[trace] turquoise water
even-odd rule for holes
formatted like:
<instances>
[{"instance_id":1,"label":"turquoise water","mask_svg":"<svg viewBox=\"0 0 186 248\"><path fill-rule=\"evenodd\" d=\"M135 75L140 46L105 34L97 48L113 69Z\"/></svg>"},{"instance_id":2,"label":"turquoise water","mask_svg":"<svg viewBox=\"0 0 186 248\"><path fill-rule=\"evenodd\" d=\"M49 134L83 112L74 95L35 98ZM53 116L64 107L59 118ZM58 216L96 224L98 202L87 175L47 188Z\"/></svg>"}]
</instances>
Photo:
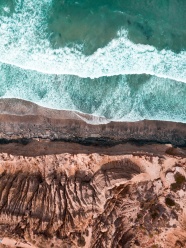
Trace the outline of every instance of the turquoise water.
<instances>
[{"instance_id":1,"label":"turquoise water","mask_svg":"<svg viewBox=\"0 0 186 248\"><path fill-rule=\"evenodd\" d=\"M65 1L53 0L49 9L48 24L48 32L52 34L50 38L51 44L56 48L67 46L72 47L76 43L83 45L82 51L86 54L90 54L94 52L99 48L104 46L117 37L118 30L124 29L128 31L128 35L129 39L136 43L147 44L152 45L160 50L161 49L170 49L179 52L186 48L186 33L185 29L186 25L186 20L185 16L186 10L186 4L184 0L117 0L104 0L94 1L90 0L72 1Z\"/></svg>"},{"instance_id":2,"label":"turquoise water","mask_svg":"<svg viewBox=\"0 0 186 248\"><path fill-rule=\"evenodd\" d=\"M75 110L100 116L105 116L108 120L133 121L145 119L153 119L186 122L186 5L186 0L180 0L101 0L97 1L85 0L78 1L66 0L0 0L0 98L18 98L28 100L49 108Z\"/></svg>"}]
</instances>

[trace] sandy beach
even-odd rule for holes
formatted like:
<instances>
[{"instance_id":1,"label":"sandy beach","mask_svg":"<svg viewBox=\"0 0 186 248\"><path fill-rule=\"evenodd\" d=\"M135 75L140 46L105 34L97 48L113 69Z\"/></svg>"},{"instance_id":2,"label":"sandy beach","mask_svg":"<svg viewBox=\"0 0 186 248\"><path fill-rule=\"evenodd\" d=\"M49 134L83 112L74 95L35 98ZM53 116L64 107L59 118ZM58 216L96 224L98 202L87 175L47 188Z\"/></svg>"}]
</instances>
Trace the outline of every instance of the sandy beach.
<instances>
[{"instance_id":1,"label":"sandy beach","mask_svg":"<svg viewBox=\"0 0 186 248\"><path fill-rule=\"evenodd\" d=\"M89 115L81 114L76 112L55 110L44 108L30 102L16 99L0 99L0 138L5 140L26 139L40 138L43 139L67 141L86 144L97 144L110 145L128 141L137 141L170 144L178 146L186 146L186 124L173 122L155 121L146 120L137 122L112 122L105 124L94 124L100 122L100 118ZM92 123L92 125L88 123L88 122Z\"/></svg>"}]
</instances>

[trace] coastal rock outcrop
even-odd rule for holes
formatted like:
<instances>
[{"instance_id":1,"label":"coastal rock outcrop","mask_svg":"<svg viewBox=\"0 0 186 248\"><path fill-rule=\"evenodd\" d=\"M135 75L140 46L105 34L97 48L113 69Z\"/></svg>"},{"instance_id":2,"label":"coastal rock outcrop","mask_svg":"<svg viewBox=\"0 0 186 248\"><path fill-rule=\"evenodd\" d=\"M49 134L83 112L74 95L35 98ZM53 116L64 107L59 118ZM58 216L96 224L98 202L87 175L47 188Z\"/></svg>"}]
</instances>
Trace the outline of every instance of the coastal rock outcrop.
<instances>
[{"instance_id":1,"label":"coastal rock outcrop","mask_svg":"<svg viewBox=\"0 0 186 248\"><path fill-rule=\"evenodd\" d=\"M15 240L21 245L12 247L27 247L49 247L63 248L71 247L110 248L121 247L160 247L165 248L172 247L186 247L186 193L186 159L182 157L174 157L169 155L161 156L139 155L102 155L97 153L87 154L72 154L66 153L33 157L17 156L4 153L0 153L0 238L5 245L7 240Z\"/></svg>"}]
</instances>

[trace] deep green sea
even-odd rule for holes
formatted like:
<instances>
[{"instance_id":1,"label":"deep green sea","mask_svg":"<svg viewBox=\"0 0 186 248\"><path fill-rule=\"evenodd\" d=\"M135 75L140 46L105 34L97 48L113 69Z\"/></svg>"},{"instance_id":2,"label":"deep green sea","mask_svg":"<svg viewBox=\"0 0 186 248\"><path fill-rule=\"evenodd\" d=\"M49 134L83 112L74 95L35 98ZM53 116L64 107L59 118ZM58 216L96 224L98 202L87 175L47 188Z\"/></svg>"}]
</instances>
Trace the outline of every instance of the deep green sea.
<instances>
[{"instance_id":1,"label":"deep green sea","mask_svg":"<svg viewBox=\"0 0 186 248\"><path fill-rule=\"evenodd\" d=\"M146 119L155 120L166 120L186 123L186 0L0 0L0 98L17 98L27 100L49 108L74 110L99 116L103 116L109 120L126 121L134 121Z\"/></svg>"}]
</instances>

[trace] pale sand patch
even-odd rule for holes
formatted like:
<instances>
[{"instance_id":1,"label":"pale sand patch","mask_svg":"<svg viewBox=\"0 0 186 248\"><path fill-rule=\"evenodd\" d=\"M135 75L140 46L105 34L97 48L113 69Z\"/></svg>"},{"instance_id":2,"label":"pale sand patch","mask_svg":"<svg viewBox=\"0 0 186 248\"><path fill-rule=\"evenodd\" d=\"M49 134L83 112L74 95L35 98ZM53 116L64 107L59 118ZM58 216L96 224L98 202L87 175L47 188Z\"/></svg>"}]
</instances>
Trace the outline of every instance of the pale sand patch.
<instances>
[{"instance_id":1,"label":"pale sand patch","mask_svg":"<svg viewBox=\"0 0 186 248\"><path fill-rule=\"evenodd\" d=\"M16 247L31 248L37 248L37 247L27 242L23 243L24 242L16 241L15 239L11 239L6 237L4 237L1 242L1 244L2 244L12 247Z\"/></svg>"}]
</instances>

